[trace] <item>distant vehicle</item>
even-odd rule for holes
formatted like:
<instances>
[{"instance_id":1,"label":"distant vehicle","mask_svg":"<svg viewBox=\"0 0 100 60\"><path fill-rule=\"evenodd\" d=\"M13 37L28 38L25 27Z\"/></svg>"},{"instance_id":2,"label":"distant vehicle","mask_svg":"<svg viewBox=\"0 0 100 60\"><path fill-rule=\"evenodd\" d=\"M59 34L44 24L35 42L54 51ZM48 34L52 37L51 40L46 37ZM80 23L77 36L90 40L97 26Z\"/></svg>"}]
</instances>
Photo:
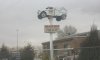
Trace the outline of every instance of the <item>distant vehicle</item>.
<instances>
[{"instance_id":1,"label":"distant vehicle","mask_svg":"<svg viewBox=\"0 0 100 60\"><path fill-rule=\"evenodd\" d=\"M46 9L42 11L38 11L38 18L40 19L51 16L54 18L56 18L57 21L65 20L66 18L66 10L64 9L58 9L51 7L47 7Z\"/></svg>"}]
</instances>

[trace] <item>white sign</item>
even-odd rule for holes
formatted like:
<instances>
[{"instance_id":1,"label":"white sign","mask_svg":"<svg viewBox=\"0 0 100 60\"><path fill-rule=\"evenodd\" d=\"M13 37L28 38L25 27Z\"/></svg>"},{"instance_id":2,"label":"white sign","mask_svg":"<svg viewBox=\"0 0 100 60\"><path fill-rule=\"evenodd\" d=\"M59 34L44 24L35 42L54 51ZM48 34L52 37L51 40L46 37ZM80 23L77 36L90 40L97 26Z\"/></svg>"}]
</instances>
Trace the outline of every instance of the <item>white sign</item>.
<instances>
[{"instance_id":1,"label":"white sign","mask_svg":"<svg viewBox=\"0 0 100 60\"><path fill-rule=\"evenodd\" d=\"M47 33L54 33L58 31L59 29L59 25L45 25L44 28L44 32Z\"/></svg>"}]
</instances>

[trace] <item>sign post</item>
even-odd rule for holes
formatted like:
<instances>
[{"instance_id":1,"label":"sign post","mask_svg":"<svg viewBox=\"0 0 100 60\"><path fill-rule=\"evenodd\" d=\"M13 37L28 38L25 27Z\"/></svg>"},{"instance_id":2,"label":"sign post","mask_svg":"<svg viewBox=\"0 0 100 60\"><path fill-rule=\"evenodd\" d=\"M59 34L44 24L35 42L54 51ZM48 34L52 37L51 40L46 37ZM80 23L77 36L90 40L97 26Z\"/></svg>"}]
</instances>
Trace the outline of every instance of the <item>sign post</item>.
<instances>
[{"instance_id":1,"label":"sign post","mask_svg":"<svg viewBox=\"0 0 100 60\"><path fill-rule=\"evenodd\" d=\"M53 46L53 33L51 31L50 36L50 54L51 60L54 60L53 55L54 57L53 53L54 55ZM52 24L53 20L53 19L52 16L49 20L51 26L53 23Z\"/></svg>"},{"instance_id":2,"label":"sign post","mask_svg":"<svg viewBox=\"0 0 100 60\"><path fill-rule=\"evenodd\" d=\"M54 55L54 52L53 49L54 51L53 46L53 33L57 32L58 29L59 31L59 25L53 25L53 18L56 18L56 22L57 21L65 20L66 16L66 12L62 13L64 12L61 13L61 11L59 11L56 9L52 7L47 7L46 10L42 11L39 10L38 15L38 19L41 19L47 17L49 21L50 25L45 25L44 28L44 32L46 33L50 33L50 56L51 60L55 60L54 59L53 55L54 57L53 53ZM55 13L58 12L59 12L59 14ZM65 10L64 8L63 10Z\"/></svg>"}]
</instances>

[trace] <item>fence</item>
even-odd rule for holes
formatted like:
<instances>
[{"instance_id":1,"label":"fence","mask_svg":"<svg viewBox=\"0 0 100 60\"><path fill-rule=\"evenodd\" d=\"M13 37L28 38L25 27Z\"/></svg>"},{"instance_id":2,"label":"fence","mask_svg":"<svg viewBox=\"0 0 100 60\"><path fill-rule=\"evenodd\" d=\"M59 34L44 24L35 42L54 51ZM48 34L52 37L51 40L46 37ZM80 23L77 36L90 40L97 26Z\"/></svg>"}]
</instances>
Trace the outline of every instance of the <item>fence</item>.
<instances>
[{"instance_id":1,"label":"fence","mask_svg":"<svg viewBox=\"0 0 100 60\"><path fill-rule=\"evenodd\" d=\"M58 49L54 49L54 60L100 60L100 47L98 46L96 47L86 47L76 48L72 48ZM50 60L50 56L49 53L50 55L49 51L51 51L49 49L45 49L44 52L46 56L43 56L47 58L44 60ZM47 56L49 57L46 57Z\"/></svg>"}]
</instances>

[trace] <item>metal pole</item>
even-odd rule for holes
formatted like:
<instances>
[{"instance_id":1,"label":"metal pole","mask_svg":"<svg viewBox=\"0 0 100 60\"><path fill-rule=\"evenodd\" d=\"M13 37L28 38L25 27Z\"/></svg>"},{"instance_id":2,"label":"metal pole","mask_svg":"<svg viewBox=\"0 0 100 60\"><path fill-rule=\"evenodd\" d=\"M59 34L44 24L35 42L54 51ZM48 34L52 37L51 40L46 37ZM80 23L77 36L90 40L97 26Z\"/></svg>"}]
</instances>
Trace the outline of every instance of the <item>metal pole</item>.
<instances>
[{"instance_id":1,"label":"metal pole","mask_svg":"<svg viewBox=\"0 0 100 60\"><path fill-rule=\"evenodd\" d=\"M17 29L16 28L17 34L17 53L18 51L18 34L19 30Z\"/></svg>"},{"instance_id":2,"label":"metal pole","mask_svg":"<svg viewBox=\"0 0 100 60\"><path fill-rule=\"evenodd\" d=\"M54 54L53 49L53 33L51 31L50 36L50 56L51 60L54 60L54 58L53 55L54 57L53 52ZM53 23L53 18L51 16L49 19L50 25L54 24Z\"/></svg>"},{"instance_id":3,"label":"metal pole","mask_svg":"<svg viewBox=\"0 0 100 60\"><path fill-rule=\"evenodd\" d=\"M20 30L16 29L17 35L17 47L16 56L16 60L20 60L20 55L19 50L19 46L18 42L20 42L18 40L19 36L18 35L19 31Z\"/></svg>"}]
</instances>

